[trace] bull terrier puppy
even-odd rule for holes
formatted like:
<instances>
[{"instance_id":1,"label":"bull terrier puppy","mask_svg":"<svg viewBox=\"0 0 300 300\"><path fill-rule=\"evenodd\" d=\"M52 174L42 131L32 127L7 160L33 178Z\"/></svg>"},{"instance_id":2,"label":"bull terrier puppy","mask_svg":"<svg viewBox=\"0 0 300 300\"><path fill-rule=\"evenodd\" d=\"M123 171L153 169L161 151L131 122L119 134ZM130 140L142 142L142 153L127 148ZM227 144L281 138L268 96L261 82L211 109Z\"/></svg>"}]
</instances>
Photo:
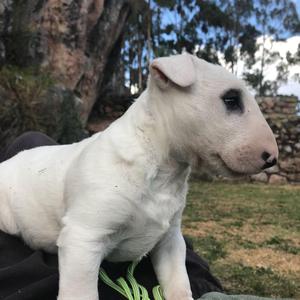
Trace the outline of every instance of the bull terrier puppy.
<instances>
[{"instance_id":1,"label":"bull terrier puppy","mask_svg":"<svg viewBox=\"0 0 300 300\"><path fill-rule=\"evenodd\" d=\"M0 229L11 234L21 236L28 245L35 249L43 249L50 252L58 251L60 279L58 300L99 300L97 286L99 266L104 258L111 261L129 261L138 260L149 253L166 300L192 300L192 295L185 265L185 245L181 232L181 220L188 188L187 181L192 167L201 167L213 174L232 176L257 173L276 163L278 152L276 141L254 98L247 89L244 83L223 68L190 55L186 54L155 59L150 66L150 75L147 88L125 114L104 131L75 144L56 146L45 146L22 152L0 165Z\"/></svg>"}]
</instances>

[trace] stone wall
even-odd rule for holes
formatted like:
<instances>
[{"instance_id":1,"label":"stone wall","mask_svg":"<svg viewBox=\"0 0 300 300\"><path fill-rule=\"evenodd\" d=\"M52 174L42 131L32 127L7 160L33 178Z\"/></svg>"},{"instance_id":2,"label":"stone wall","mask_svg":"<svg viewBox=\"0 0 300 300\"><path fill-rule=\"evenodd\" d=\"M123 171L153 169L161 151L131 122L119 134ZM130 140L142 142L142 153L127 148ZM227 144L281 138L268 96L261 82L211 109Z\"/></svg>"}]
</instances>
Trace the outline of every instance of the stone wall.
<instances>
[{"instance_id":1,"label":"stone wall","mask_svg":"<svg viewBox=\"0 0 300 300\"><path fill-rule=\"evenodd\" d=\"M267 97L257 98L258 103L267 121L275 134L279 149L279 163L275 166L257 175L251 177L252 180L273 183L300 182L300 125L299 102L297 97L289 96L280 96L276 97Z\"/></svg>"}]
</instances>

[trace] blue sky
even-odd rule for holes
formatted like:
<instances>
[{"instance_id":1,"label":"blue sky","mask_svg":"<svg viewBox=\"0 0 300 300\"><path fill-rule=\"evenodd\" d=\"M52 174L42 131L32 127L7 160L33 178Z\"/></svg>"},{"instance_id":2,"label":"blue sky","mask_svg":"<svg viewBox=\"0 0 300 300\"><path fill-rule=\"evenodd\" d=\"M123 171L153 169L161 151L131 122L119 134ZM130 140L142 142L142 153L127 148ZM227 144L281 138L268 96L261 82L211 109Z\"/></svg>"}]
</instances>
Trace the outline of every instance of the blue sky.
<instances>
[{"instance_id":1,"label":"blue sky","mask_svg":"<svg viewBox=\"0 0 300 300\"><path fill-rule=\"evenodd\" d=\"M275 49L277 47L279 52L281 52L281 54L284 58L286 52L290 51L295 52L297 48L297 44L300 43L300 39L297 39L294 34L284 33L283 37L289 38L284 44L280 43L274 44ZM296 95L300 98L300 84L291 79L290 78L287 84L283 84L279 90L280 93L285 94L292 94ZM173 13L168 12L168 10L164 10L162 16L161 25L163 26L167 24L173 23L178 23L179 16ZM266 77L271 80L275 80L274 75L277 74L276 68L276 64L272 65L266 71ZM300 66L293 66L290 71L290 77L296 73L300 73ZM300 15L300 0L292 0L296 5L298 15ZM200 37L204 39L207 38L207 35L204 35L200 30L199 33ZM281 50L283 48L287 50L284 54ZM242 62L238 62L239 66L244 64ZM169 37L174 39L175 34ZM253 17L253 25L255 25L255 20ZM211 34L215 34L215 32L211 32ZM243 76L240 72L239 76ZM294 36L295 38L290 38ZM164 38L168 38L167 36Z\"/></svg>"},{"instance_id":2,"label":"blue sky","mask_svg":"<svg viewBox=\"0 0 300 300\"><path fill-rule=\"evenodd\" d=\"M179 15L173 12L169 13L168 9L162 9L162 14L161 25L162 27L168 24L178 24L179 20ZM293 0L291 1L295 3L298 14L300 17L300 0ZM252 23L254 26L256 22L254 16L252 19ZM285 36L286 38L290 36L291 36L291 34L287 32ZM198 9L196 5L195 6L195 11L199 10ZM188 10L185 11L188 13ZM174 36L171 37L174 38ZM192 19L192 14L191 17Z\"/></svg>"},{"instance_id":3,"label":"blue sky","mask_svg":"<svg viewBox=\"0 0 300 300\"><path fill-rule=\"evenodd\" d=\"M299 16L300 14L300 1L298 0L294 0L294 2L296 5L298 13Z\"/></svg>"}]
</instances>

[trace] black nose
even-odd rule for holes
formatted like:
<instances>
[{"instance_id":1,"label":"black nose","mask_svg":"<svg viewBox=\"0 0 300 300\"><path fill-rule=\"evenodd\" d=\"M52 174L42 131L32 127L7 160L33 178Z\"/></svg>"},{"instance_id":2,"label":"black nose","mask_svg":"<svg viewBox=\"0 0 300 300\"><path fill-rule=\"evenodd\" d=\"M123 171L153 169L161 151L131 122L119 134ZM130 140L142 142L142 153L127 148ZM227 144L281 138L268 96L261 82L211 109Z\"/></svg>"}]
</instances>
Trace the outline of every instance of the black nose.
<instances>
[{"instance_id":1,"label":"black nose","mask_svg":"<svg viewBox=\"0 0 300 300\"><path fill-rule=\"evenodd\" d=\"M275 165L276 165L277 161L277 159L273 157L267 152L263 152L261 156L261 157L265 162L265 163L262 168L262 169L266 169L271 167Z\"/></svg>"}]
</instances>

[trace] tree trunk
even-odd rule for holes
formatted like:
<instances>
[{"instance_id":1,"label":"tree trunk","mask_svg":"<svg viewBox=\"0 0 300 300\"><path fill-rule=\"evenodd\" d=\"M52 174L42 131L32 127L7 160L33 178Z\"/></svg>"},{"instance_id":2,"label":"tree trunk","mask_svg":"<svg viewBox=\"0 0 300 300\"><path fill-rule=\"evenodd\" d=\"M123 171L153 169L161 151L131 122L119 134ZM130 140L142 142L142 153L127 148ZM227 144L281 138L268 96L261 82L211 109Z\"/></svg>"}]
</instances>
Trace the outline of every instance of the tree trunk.
<instances>
[{"instance_id":1,"label":"tree trunk","mask_svg":"<svg viewBox=\"0 0 300 300\"><path fill-rule=\"evenodd\" d=\"M85 100L86 105L83 114L85 118L87 118L98 96L104 76L104 71L110 54L123 31L125 24L130 12L130 8L129 3L125 0L107 0L105 3L103 14L89 36L89 46L87 50L90 57L88 62L89 68L85 71L77 85L76 89Z\"/></svg>"},{"instance_id":2,"label":"tree trunk","mask_svg":"<svg viewBox=\"0 0 300 300\"><path fill-rule=\"evenodd\" d=\"M141 16L140 13L137 17L138 21L137 34L137 48L138 66L138 92L141 93L143 84L142 79L142 59L143 43L142 28L141 30L142 24Z\"/></svg>"},{"instance_id":3,"label":"tree trunk","mask_svg":"<svg viewBox=\"0 0 300 300\"><path fill-rule=\"evenodd\" d=\"M151 0L148 0L147 17L147 65L150 65L152 49L152 17L151 4Z\"/></svg>"},{"instance_id":4,"label":"tree trunk","mask_svg":"<svg viewBox=\"0 0 300 300\"><path fill-rule=\"evenodd\" d=\"M0 40L0 64L10 64L24 67L35 66L40 69L50 71L51 75L59 85L74 92L82 101L81 120L85 123L98 96L109 55L121 34L130 11L129 0L20 0L5 0L0 6L0 36L4 37Z\"/></svg>"}]
</instances>

